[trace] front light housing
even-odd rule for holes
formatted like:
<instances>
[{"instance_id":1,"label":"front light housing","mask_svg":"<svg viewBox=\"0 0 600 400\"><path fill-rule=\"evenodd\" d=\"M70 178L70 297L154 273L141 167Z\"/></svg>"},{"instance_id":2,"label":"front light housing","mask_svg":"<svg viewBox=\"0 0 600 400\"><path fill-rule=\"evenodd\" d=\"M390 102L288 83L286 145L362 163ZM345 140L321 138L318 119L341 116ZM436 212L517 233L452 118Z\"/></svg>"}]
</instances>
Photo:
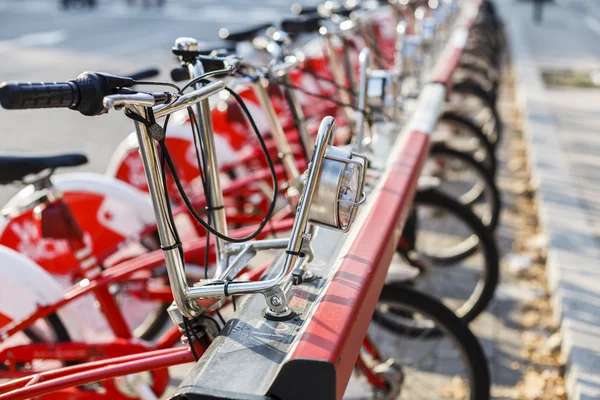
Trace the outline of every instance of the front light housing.
<instances>
[{"instance_id":1,"label":"front light housing","mask_svg":"<svg viewBox=\"0 0 600 400\"><path fill-rule=\"evenodd\" d=\"M366 157L352 151L332 146L328 146L323 160L322 169L317 191L312 202L309 215L309 222L331 229L345 231L349 230L356 214L357 207L365 201L364 187L366 175L367 161Z\"/></svg>"},{"instance_id":2,"label":"front light housing","mask_svg":"<svg viewBox=\"0 0 600 400\"><path fill-rule=\"evenodd\" d=\"M398 73L394 71L384 70L372 70L369 74L367 89L367 103L370 109L376 111L373 116L377 120L385 116L396 122L398 117L397 113L400 106L399 100L400 80L401 79Z\"/></svg>"}]
</instances>

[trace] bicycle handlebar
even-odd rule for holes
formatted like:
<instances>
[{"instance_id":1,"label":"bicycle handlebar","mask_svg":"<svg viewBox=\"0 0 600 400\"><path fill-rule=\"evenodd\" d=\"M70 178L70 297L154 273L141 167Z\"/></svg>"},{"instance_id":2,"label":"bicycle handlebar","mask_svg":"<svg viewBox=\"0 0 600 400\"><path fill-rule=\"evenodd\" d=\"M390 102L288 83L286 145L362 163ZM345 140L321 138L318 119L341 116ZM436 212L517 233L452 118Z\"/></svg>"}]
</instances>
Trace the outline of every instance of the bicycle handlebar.
<instances>
[{"instance_id":1,"label":"bicycle handlebar","mask_svg":"<svg viewBox=\"0 0 600 400\"><path fill-rule=\"evenodd\" d=\"M6 109L14 110L19 109L60 108L69 108L80 112L85 115L90 116L101 114L104 110L103 103L103 98L108 95L115 94L118 89L132 87L135 83L134 79L101 73L89 72L84 72L75 79L67 82L14 83L1 83L0 88L0 104Z\"/></svg>"},{"instance_id":2,"label":"bicycle handlebar","mask_svg":"<svg viewBox=\"0 0 600 400\"><path fill-rule=\"evenodd\" d=\"M41 82L39 83L5 83L0 86L0 102L2 106L7 109L51 108L70 108L79 104L79 90L74 82L55 83L49 83Z\"/></svg>"},{"instance_id":3,"label":"bicycle handlebar","mask_svg":"<svg viewBox=\"0 0 600 400\"><path fill-rule=\"evenodd\" d=\"M124 75L134 80L139 80L152 78L158 76L160 73L159 69L155 68L149 68L147 69L138 71L134 73L129 75Z\"/></svg>"},{"instance_id":4,"label":"bicycle handlebar","mask_svg":"<svg viewBox=\"0 0 600 400\"><path fill-rule=\"evenodd\" d=\"M292 35L305 33L307 34L311 33L318 32L321 27L321 22L323 19L322 17L317 15L318 16L301 17L287 18L283 19L280 23L281 29L285 32Z\"/></svg>"},{"instance_id":5,"label":"bicycle handlebar","mask_svg":"<svg viewBox=\"0 0 600 400\"><path fill-rule=\"evenodd\" d=\"M299 6L299 10L294 14L305 16L311 15L318 16L322 18L330 18L334 13L341 17L348 17L351 13L360 9L360 6L354 6L350 7L341 5L336 5L338 6L328 7L321 6L305 7ZM385 0L386 2L389 0Z\"/></svg>"},{"instance_id":6,"label":"bicycle handlebar","mask_svg":"<svg viewBox=\"0 0 600 400\"><path fill-rule=\"evenodd\" d=\"M212 95L223 89L224 85L221 81L212 82L201 89L181 96L165 92L139 92L126 88L135 84L134 79L99 73L85 72L74 80L61 83L54 82L30 83L0 83L0 104L6 109L68 108L79 111L85 115L90 116L103 114L112 108L128 105L147 106L145 107L158 106L155 110L157 118L184 108Z\"/></svg>"}]
</instances>

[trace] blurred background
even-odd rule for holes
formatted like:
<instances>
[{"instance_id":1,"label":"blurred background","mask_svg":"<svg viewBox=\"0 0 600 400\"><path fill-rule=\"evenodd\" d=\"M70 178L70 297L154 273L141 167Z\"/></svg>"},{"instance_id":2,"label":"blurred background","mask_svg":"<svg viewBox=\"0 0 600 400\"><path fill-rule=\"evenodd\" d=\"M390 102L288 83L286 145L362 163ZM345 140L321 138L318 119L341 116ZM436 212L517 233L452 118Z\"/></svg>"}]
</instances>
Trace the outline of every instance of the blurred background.
<instances>
[{"instance_id":1,"label":"blurred background","mask_svg":"<svg viewBox=\"0 0 600 400\"><path fill-rule=\"evenodd\" d=\"M286 16L291 16L290 7L294 2L290 0L79 0L0 0L0 81L61 81L72 79L85 70L125 74L149 67L159 67L162 75L157 79L170 81L169 72L177 61L170 51L175 39L182 36L195 37L201 45L219 42L218 30L223 27L234 29L265 22L275 22ZM90 118L69 110L45 110L10 112L0 109L1 129L4 137L0 151L54 152L73 151L84 152L89 156L90 164L80 168L103 173L114 149L133 129L133 125L119 113ZM4 188L0 193L0 202L5 202L17 189ZM314 0L306 0L302 4L319 4Z\"/></svg>"},{"instance_id":2,"label":"blurred background","mask_svg":"<svg viewBox=\"0 0 600 400\"><path fill-rule=\"evenodd\" d=\"M86 70L125 74L149 67L159 67L162 73L159 79L168 80L168 71L177 63L169 51L176 37L189 36L197 38L201 45L218 41L218 30L223 27L234 29L258 23L276 21L290 14L291 0L0 0L0 81L58 81L71 79ZM527 41L548 83L581 83L590 87L600 83L600 62L600 0L495 0L507 16L506 22L522 26L522 40ZM66 110L44 110L32 112L8 112L0 109L4 139L0 151L82 151L90 156L90 164L81 168L104 173L109 158L117 145L132 129L131 123L117 113L91 118ZM539 22L533 18L535 2L541 4L543 11ZM12 192L1 190L0 201L5 201ZM319 0L302 0L303 5L319 4Z\"/></svg>"}]
</instances>

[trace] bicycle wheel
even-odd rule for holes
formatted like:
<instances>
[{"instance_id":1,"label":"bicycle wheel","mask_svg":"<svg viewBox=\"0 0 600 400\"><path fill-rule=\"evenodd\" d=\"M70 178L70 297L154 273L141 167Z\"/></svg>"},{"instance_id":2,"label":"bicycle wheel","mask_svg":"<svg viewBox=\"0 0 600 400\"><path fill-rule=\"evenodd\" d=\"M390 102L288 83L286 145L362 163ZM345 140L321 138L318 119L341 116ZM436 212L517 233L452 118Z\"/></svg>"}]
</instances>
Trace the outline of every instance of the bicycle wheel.
<instances>
[{"instance_id":1,"label":"bicycle wheel","mask_svg":"<svg viewBox=\"0 0 600 400\"><path fill-rule=\"evenodd\" d=\"M473 121L468 117L449 111L443 113L436 126L433 137L437 137L444 141L449 147L472 155L475 160L483 165L488 171L493 178L496 174L497 164L493 145L490 142L487 137Z\"/></svg>"},{"instance_id":2,"label":"bicycle wheel","mask_svg":"<svg viewBox=\"0 0 600 400\"><path fill-rule=\"evenodd\" d=\"M450 148L443 143L436 143L430 149L429 156L424 167L424 173L440 179L440 183L435 188L466 205L476 214L490 231L494 231L498 223L501 207L501 200L499 191L492 177L486 169L469 154Z\"/></svg>"},{"instance_id":3,"label":"bicycle wheel","mask_svg":"<svg viewBox=\"0 0 600 400\"><path fill-rule=\"evenodd\" d=\"M385 344L377 347L383 356L393 358L401 370L402 382L390 382L390 386L399 385L399 395L394 399L461 399L484 400L490 398L490 378L487 360L477 339L465 324L452 311L430 296L408 288L385 285L380 296L369 333L372 342ZM395 318L403 321L392 326L380 323L379 316L392 314L391 309Z\"/></svg>"},{"instance_id":4,"label":"bicycle wheel","mask_svg":"<svg viewBox=\"0 0 600 400\"><path fill-rule=\"evenodd\" d=\"M500 117L495 104L496 99L492 97L476 83L467 80L457 83L453 87L449 102L453 104L457 114L468 116L486 136L495 149L502 138L502 125Z\"/></svg>"},{"instance_id":5,"label":"bicycle wheel","mask_svg":"<svg viewBox=\"0 0 600 400\"><path fill-rule=\"evenodd\" d=\"M419 190L415 198L413 221L406 226L397 249L405 257L410 250L416 254L411 257L417 261L420 272L412 282L415 288L439 299L465 321L470 322L484 310L492 299L499 280L499 258L496 245L491 234L475 214L464 205L437 190ZM411 241L413 245L406 245L405 240ZM391 271L396 268L393 264Z\"/></svg>"},{"instance_id":6,"label":"bicycle wheel","mask_svg":"<svg viewBox=\"0 0 600 400\"><path fill-rule=\"evenodd\" d=\"M154 288L169 288L169 282L165 266L160 266L146 271L142 271L135 279L127 280L111 286L111 292L121 313L134 337L148 341L154 341L162 331L170 319L167 309L171 302L166 303L157 299L147 298L147 294ZM159 248L158 240L154 235L150 235L139 243L131 244L132 254L141 254L145 251L152 251ZM113 265L116 261L109 259L109 265Z\"/></svg>"},{"instance_id":7,"label":"bicycle wheel","mask_svg":"<svg viewBox=\"0 0 600 400\"><path fill-rule=\"evenodd\" d=\"M130 287L134 292L139 292L139 286L142 284L146 287L169 288L169 282L165 267L157 267L152 272L152 277L142 283L129 283L125 282L119 285L115 291L114 295L120 310L122 311L128 325L135 337L148 341L153 341L157 339L170 321L170 317L167 310L171 303L171 301L165 303L156 300L144 299L130 291ZM193 283L188 280L189 284Z\"/></svg>"},{"instance_id":8,"label":"bicycle wheel","mask_svg":"<svg viewBox=\"0 0 600 400\"><path fill-rule=\"evenodd\" d=\"M35 343L58 343L71 341L70 335L57 314L51 314L44 319L40 319L22 332L17 333L4 341L0 345L0 352L5 349L20 345ZM53 360L36 359L31 363L17 364L17 370L20 372L32 372L57 368L63 366L63 363ZM11 360L7 359L0 359L0 382L2 379L2 371L8 371Z\"/></svg>"}]
</instances>

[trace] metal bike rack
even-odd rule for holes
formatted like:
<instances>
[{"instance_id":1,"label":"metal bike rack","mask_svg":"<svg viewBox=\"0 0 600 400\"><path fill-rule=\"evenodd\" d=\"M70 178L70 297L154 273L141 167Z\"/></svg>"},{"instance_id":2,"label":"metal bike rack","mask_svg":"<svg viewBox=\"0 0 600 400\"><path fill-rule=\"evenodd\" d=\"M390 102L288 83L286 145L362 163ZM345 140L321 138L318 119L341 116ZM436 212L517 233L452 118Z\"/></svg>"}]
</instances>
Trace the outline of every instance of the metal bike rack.
<instances>
[{"instance_id":1,"label":"metal bike rack","mask_svg":"<svg viewBox=\"0 0 600 400\"><path fill-rule=\"evenodd\" d=\"M288 302L296 312L295 318L284 321L265 320L260 314L264 304L259 296L246 296L235 314L179 387L172 399L265 399L269 396L294 400L311 398L330 399L340 398L349 379L367 328L403 225L406 220L421 169L427 154L429 134L434 128L445 94L444 85L430 84L424 89L413 121L398 136L396 132L381 133L373 147L375 170L383 170L363 207L359 209L355 223L345 235L337 231L322 230L313 245L315 257L308 266L315 276L312 281L291 286L287 294ZM280 267L274 266L264 274L269 280Z\"/></svg>"}]
</instances>

